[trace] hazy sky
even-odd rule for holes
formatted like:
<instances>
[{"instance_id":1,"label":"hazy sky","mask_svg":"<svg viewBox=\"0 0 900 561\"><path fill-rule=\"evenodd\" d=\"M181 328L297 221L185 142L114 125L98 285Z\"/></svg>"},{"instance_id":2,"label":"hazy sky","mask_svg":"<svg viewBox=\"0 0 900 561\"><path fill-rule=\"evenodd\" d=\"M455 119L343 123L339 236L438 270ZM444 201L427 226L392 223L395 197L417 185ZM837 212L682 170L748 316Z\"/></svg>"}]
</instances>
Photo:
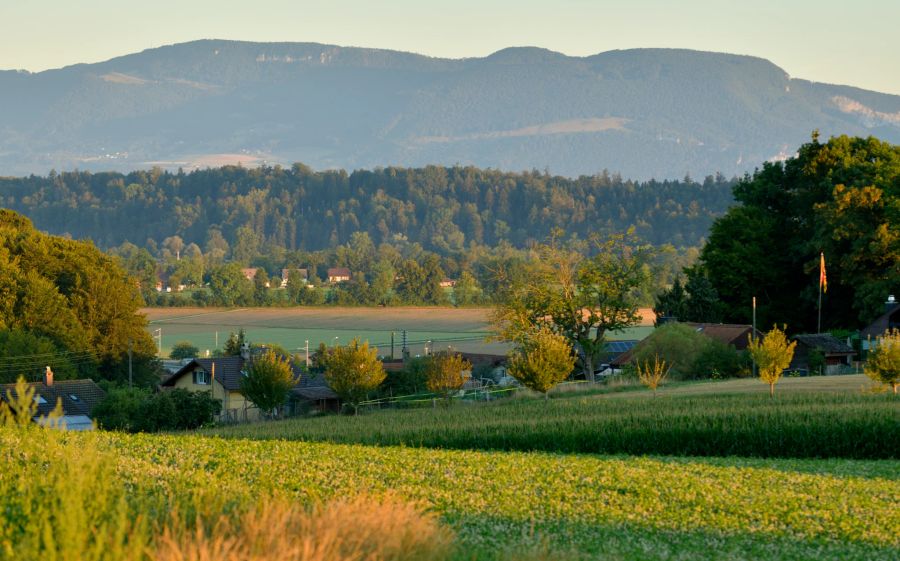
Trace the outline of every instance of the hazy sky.
<instances>
[{"instance_id":1,"label":"hazy sky","mask_svg":"<svg viewBox=\"0 0 900 561\"><path fill-rule=\"evenodd\" d=\"M675 47L753 55L768 58L792 76L900 94L900 0L619 0L610 2L597 0L332 0L328 1L284 0L0 0L0 69L22 68L35 71L82 62L95 62L156 46L204 38L262 41L305 41L402 50L452 58L482 56L508 46L534 45L578 56L616 49L643 47Z\"/></svg>"}]
</instances>

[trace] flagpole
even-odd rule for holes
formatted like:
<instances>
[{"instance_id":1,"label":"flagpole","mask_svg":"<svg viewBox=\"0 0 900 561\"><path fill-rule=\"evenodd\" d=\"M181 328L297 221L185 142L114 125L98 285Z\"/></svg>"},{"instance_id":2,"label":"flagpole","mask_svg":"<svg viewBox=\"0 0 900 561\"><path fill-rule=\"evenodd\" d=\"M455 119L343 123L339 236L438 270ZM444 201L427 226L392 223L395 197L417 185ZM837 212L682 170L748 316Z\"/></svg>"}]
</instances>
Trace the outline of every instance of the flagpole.
<instances>
[{"instance_id":1,"label":"flagpole","mask_svg":"<svg viewBox=\"0 0 900 561\"><path fill-rule=\"evenodd\" d=\"M822 301L823 288L824 268L824 255L823 251L820 255L820 277L819 281L818 302L818 314L817 333L821 334Z\"/></svg>"}]
</instances>

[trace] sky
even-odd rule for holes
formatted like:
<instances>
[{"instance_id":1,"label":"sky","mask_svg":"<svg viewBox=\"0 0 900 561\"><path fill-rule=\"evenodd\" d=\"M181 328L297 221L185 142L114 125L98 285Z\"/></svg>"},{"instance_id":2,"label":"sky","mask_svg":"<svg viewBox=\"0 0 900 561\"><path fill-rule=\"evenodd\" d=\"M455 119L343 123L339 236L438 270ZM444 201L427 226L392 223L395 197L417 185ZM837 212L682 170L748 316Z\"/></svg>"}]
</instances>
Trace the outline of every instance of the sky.
<instances>
[{"instance_id":1,"label":"sky","mask_svg":"<svg viewBox=\"0 0 900 561\"><path fill-rule=\"evenodd\" d=\"M617 49L652 47L681 48L752 55L769 59L794 77L829 83L844 84L900 95L900 0L614 0L251 0L0 0L0 69L44 70L82 62L93 62L168 44L210 38L255 41L296 41L400 50L448 58L481 57L509 46L539 46L577 57Z\"/></svg>"}]
</instances>

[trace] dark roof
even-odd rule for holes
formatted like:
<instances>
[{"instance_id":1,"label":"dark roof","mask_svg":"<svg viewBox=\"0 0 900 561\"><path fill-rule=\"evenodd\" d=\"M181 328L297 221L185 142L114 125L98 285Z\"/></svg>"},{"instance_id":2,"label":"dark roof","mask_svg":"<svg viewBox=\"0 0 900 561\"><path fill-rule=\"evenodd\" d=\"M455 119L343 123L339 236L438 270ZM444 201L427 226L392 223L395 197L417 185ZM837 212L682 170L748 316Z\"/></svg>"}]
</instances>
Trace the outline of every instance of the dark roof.
<instances>
[{"instance_id":1,"label":"dark roof","mask_svg":"<svg viewBox=\"0 0 900 561\"><path fill-rule=\"evenodd\" d=\"M207 372L212 373L213 371L212 365L215 364L215 378L227 391L238 391L240 387L241 372L244 367L244 361L242 357L238 356L224 356L226 357L206 358L200 358L194 359L185 365L164 381L162 382L161 386L174 386L176 381L185 374L193 371L198 365Z\"/></svg>"},{"instance_id":2,"label":"dark roof","mask_svg":"<svg viewBox=\"0 0 900 561\"><path fill-rule=\"evenodd\" d=\"M791 337L800 344L810 348L818 349L827 355L832 355L836 354L845 355L851 355L855 353L853 349L842 341L829 334L801 334Z\"/></svg>"},{"instance_id":3,"label":"dark roof","mask_svg":"<svg viewBox=\"0 0 900 561\"><path fill-rule=\"evenodd\" d=\"M48 414L55 408L58 397L61 401L64 415L82 415L89 416L97 404L105 398L106 394L96 383L89 379L79 379L77 380L56 380L50 387L41 382L28 383L28 386L34 388L36 396L43 398L43 402L38 403L38 415L43 416ZM15 384L0 385L0 400L7 401L7 391L15 397Z\"/></svg>"},{"instance_id":4,"label":"dark roof","mask_svg":"<svg viewBox=\"0 0 900 561\"><path fill-rule=\"evenodd\" d=\"M694 328L699 332L713 339L726 344L732 344L739 350L746 349L748 345L749 341L748 337L752 331L752 326L744 324L725 324L703 323L693 323L689 322L685 324ZM761 335L757 330L757 337Z\"/></svg>"},{"instance_id":5,"label":"dark roof","mask_svg":"<svg viewBox=\"0 0 900 561\"><path fill-rule=\"evenodd\" d=\"M301 375L298 371L299 381L295 387L291 390L293 394L303 398L312 400L331 399L338 399L337 395L327 384L322 373L312 373Z\"/></svg>"},{"instance_id":6,"label":"dark roof","mask_svg":"<svg viewBox=\"0 0 900 561\"><path fill-rule=\"evenodd\" d=\"M895 305L876 319L871 324L861 331L861 337L865 339L868 337L874 338L880 336L893 327L897 327L900 322L900 305Z\"/></svg>"},{"instance_id":7,"label":"dark roof","mask_svg":"<svg viewBox=\"0 0 900 561\"><path fill-rule=\"evenodd\" d=\"M244 359L239 356L228 356L213 358L201 358L193 360L163 382L161 386L174 386L176 381L182 376L193 371L198 366L202 367L206 372L212 373L212 365L215 364L215 378L227 391L240 391L240 384L245 363ZM338 397L327 385L322 374L303 375L298 367L294 367L295 377L299 377L299 382L291 391L299 396L309 399L334 399Z\"/></svg>"}]
</instances>

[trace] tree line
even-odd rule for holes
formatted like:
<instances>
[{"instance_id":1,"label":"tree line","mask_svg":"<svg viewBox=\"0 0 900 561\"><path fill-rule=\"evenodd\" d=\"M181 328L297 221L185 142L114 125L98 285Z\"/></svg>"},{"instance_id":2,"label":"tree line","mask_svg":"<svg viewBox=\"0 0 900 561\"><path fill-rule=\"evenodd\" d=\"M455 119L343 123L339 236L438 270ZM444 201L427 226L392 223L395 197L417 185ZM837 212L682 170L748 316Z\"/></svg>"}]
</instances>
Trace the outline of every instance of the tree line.
<instances>
[{"instance_id":1,"label":"tree line","mask_svg":"<svg viewBox=\"0 0 900 561\"><path fill-rule=\"evenodd\" d=\"M44 177L0 178L0 205L26 214L43 230L80 239L89 237L101 248L110 248L128 241L156 252L164 239L176 235L214 253L220 251L232 260L248 266L259 254L272 254L276 247L285 251L329 249L349 242L354 232L367 232L375 244L403 240L444 255L467 250L472 244L494 246L505 242L518 248L543 239L555 228L563 227L583 237L594 231L620 231L634 224L638 235L654 244L670 243L677 247L699 245L713 219L723 213L732 201L731 188L735 182L717 174L698 182L686 176L683 180L636 182L605 173L571 179L537 171L516 173L470 167L379 168L355 171L314 171L300 163L289 168L265 167L250 169L234 166L174 173L157 169L128 173L53 172Z\"/></svg>"},{"instance_id":2,"label":"tree line","mask_svg":"<svg viewBox=\"0 0 900 561\"><path fill-rule=\"evenodd\" d=\"M822 329L858 329L882 314L887 296L900 293L900 147L872 137L834 137L823 143L815 132L810 142L801 146L795 156L783 162L768 162L733 186L737 205L714 221L697 263L684 271L684 281L673 285L657 298L657 312L685 320L750 323L753 297L757 298L758 325L786 324L792 333L817 331L820 286L822 291ZM820 282L820 256L825 255L825 282Z\"/></svg>"}]
</instances>

